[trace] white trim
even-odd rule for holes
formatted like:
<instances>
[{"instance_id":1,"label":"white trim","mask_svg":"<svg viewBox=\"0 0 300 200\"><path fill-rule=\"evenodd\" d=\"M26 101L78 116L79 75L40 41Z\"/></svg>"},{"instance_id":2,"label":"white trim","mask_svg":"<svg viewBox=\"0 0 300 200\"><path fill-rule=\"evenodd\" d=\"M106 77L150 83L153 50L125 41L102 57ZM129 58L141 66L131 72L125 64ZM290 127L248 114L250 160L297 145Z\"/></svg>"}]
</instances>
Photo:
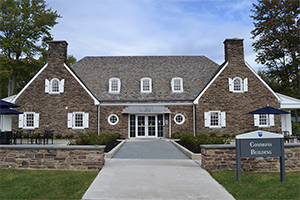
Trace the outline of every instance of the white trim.
<instances>
[{"instance_id":1,"label":"white trim","mask_svg":"<svg viewBox=\"0 0 300 200\"><path fill-rule=\"evenodd\" d=\"M212 84L223 71L228 65L228 62L226 62L226 63L223 67L215 76L209 83L202 91L199 95L198 98L197 96L193 103L196 104L200 103L199 102L199 100L201 97Z\"/></svg>"},{"instance_id":2,"label":"white trim","mask_svg":"<svg viewBox=\"0 0 300 200\"><path fill-rule=\"evenodd\" d=\"M64 63L64 66L71 74L77 81L85 90L91 97L94 101L94 103L95 105L99 105L99 102L85 86L77 77L69 67ZM44 70L48 65L48 63L46 63L41 70L37 72L37 73L26 85L17 95L13 100L12 103L15 103L17 99L27 88Z\"/></svg>"},{"instance_id":3,"label":"white trim","mask_svg":"<svg viewBox=\"0 0 300 200\"><path fill-rule=\"evenodd\" d=\"M173 77L171 81L171 89L173 93L182 93L183 91L183 79L180 77ZM179 80L180 82L180 90L176 90L174 89L175 85L174 84L175 80Z\"/></svg>"},{"instance_id":4,"label":"white trim","mask_svg":"<svg viewBox=\"0 0 300 200\"><path fill-rule=\"evenodd\" d=\"M263 80L255 71L246 61L245 64L252 72L253 73L254 73L257 78L266 86L273 95L277 98L278 102L280 102L280 99L276 93L271 89L269 85L264 82L266 81L263 81Z\"/></svg>"},{"instance_id":5,"label":"white trim","mask_svg":"<svg viewBox=\"0 0 300 200\"><path fill-rule=\"evenodd\" d=\"M121 80L119 78L113 77L109 79L109 93L117 94L120 93L121 89ZM117 85L118 83L117 87L117 91L112 91L112 83L113 81L117 81Z\"/></svg>"},{"instance_id":6,"label":"white trim","mask_svg":"<svg viewBox=\"0 0 300 200\"><path fill-rule=\"evenodd\" d=\"M228 62L226 62L226 63L223 67L217 74L209 83L199 95L194 101L194 104L198 104L199 100L201 97L212 84L216 79L223 71L228 65ZM276 93L271 89L269 85L264 82L263 80L255 71L247 62L244 62L245 64L256 77L262 82L273 95L277 98L278 102L280 102L280 99Z\"/></svg>"},{"instance_id":7,"label":"white trim","mask_svg":"<svg viewBox=\"0 0 300 200\"><path fill-rule=\"evenodd\" d=\"M151 93L152 91L152 79L148 77L143 77L145 78L141 78L140 83L140 89L141 93ZM148 81L149 83L149 90L147 91L146 89L145 91L143 87L144 85L144 81Z\"/></svg>"},{"instance_id":8,"label":"white trim","mask_svg":"<svg viewBox=\"0 0 300 200\"><path fill-rule=\"evenodd\" d=\"M119 122L119 118L116 114L113 114L109 115L108 119L107 119L109 124L111 125L115 125ZM110 118L113 117L114 115L117 119L118 120L114 123L110 121Z\"/></svg>"},{"instance_id":9,"label":"white trim","mask_svg":"<svg viewBox=\"0 0 300 200\"><path fill-rule=\"evenodd\" d=\"M160 106L177 105L193 105L193 103L192 102L188 103L190 102L187 102L183 103L101 103L100 106Z\"/></svg>"},{"instance_id":10,"label":"white trim","mask_svg":"<svg viewBox=\"0 0 300 200\"><path fill-rule=\"evenodd\" d=\"M176 124L179 125L183 124L185 122L185 118L183 114L179 113L175 115L173 119ZM177 115L178 117L180 115L182 118L182 122L178 122L176 119Z\"/></svg>"},{"instance_id":11,"label":"white trim","mask_svg":"<svg viewBox=\"0 0 300 200\"><path fill-rule=\"evenodd\" d=\"M48 66L48 63L46 63L41 70L37 72L37 73L25 86L17 95L13 100L12 103L16 103L15 102L17 99L27 88L37 77L38 76L39 76L44 69Z\"/></svg>"},{"instance_id":12,"label":"white trim","mask_svg":"<svg viewBox=\"0 0 300 200\"><path fill-rule=\"evenodd\" d=\"M283 109L287 109L291 110L296 109L300 109L300 100L292 97L288 96L278 93L276 93L281 100L280 101L280 108Z\"/></svg>"},{"instance_id":13,"label":"white trim","mask_svg":"<svg viewBox=\"0 0 300 200\"><path fill-rule=\"evenodd\" d=\"M99 102L92 94L87 88L73 72L64 62L65 69L66 68L72 75L79 83L91 97L94 101L95 106L96 105L99 105L100 104Z\"/></svg>"}]
</instances>

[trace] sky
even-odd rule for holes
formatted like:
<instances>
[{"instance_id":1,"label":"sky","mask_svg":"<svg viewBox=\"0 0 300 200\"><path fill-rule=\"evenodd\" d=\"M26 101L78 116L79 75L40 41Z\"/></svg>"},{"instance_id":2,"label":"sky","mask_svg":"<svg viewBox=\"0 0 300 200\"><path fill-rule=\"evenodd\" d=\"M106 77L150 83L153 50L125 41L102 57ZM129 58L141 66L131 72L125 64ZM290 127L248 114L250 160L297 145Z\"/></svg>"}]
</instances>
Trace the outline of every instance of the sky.
<instances>
[{"instance_id":1,"label":"sky","mask_svg":"<svg viewBox=\"0 0 300 200\"><path fill-rule=\"evenodd\" d=\"M254 28L253 21L249 16L251 15L252 3L257 3L257 0L46 0L49 9L56 10L62 17L57 20L59 23L53 27L51 33L53 36L54 40L65 40L69 43L68 50L68 54L74 56L78 61L86 56L146 56L157 55L161 56L180 55L204 55L220 65L224 61L224 40L228 38L235 38L244 39L244 44L245 60L257 71L264 68L255 62L256 54L251 45L254 41L251 37L251 32Z\"/></svg>"}]
</instances>

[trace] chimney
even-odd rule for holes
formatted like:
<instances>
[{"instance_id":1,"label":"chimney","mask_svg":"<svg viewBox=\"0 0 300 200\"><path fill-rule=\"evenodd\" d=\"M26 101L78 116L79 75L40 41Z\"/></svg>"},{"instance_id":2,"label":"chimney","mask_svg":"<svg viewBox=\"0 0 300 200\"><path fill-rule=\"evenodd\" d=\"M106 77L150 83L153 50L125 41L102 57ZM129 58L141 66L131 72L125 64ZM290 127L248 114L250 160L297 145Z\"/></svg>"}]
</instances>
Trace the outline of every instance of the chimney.
<instances>
[{"instance_id":1,"label":"chimney","mask_svg":"<svg viewBox=\"0 0 300 200\"><path fill-rule=\"evenodd\" d=\"M48 44L49 44L48 55L48 63L50 64L59 65L63 65L63 63L66 63L67 59L67 49L68 43L65 41L49 41Z\"/></svg>"},{"instance_id":2,"label":"chimney","mask_svg":"<svg viewBox=\"0 0 300 200\"><path fill-rule=\"evenodd\" d=\"M230 62L230 61L239 62L244 62L244 54L243 43L243 39L234 38L232 39L227 39L224 41L225 49L225 61Z\"/></svg>"}]
</instances>

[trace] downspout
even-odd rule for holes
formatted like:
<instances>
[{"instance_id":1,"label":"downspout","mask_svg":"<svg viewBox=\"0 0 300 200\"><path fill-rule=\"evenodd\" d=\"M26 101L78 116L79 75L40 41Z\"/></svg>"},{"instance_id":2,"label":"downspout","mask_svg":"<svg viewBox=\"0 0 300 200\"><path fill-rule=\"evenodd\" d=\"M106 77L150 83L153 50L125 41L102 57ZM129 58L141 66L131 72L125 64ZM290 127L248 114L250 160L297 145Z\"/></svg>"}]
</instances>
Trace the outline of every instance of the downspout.
<instances>
[{"instance_id":1,"label":"downspout","mask_svg":"<svg viewBox=\"0 0 300 200\"><path fill-rule=\"evenodd\" d=\"M169 113L169 138L171 138L171 113Z\"/></svg>"},{"instance_id":2,"label":"downspout","mask_svg":"<svg viewBox=\"0 0 300 200\"><path fill-rule=\"evenodd\" d=\"M193 104L193 124L194 138L196 136L195 123L195 104Z\"/></svg>"},{"instance_id":3,"label":"downspout","mask_svg":"<svg viewBox=\"0 0 300 200\"><path fill-rule=\"evenodd\" d=\"M98 106L98 135L100 135L100 103Z\"/></svg>"}]
</instances>

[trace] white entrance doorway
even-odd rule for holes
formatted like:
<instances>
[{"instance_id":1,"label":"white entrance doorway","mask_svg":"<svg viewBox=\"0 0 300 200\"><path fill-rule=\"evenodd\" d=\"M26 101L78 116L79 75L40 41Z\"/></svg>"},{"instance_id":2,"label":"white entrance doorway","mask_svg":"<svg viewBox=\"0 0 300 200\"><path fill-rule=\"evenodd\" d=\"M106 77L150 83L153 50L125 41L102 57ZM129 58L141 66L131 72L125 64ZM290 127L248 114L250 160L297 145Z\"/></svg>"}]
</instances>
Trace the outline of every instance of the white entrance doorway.
<instances>
[{"instance_id":1,"label":"white entrance doorway","mask_svg":"<svg viewBox=\"0 0 300 200\"><path fill-rule=\"evenodd\" d=\"M129 136L132 138L136 137L139 138L144 138L159 137L163 137L164 125L163 115L156 115L153 114L149 115L129 115Z\"/></svg>"}]
</instances>

